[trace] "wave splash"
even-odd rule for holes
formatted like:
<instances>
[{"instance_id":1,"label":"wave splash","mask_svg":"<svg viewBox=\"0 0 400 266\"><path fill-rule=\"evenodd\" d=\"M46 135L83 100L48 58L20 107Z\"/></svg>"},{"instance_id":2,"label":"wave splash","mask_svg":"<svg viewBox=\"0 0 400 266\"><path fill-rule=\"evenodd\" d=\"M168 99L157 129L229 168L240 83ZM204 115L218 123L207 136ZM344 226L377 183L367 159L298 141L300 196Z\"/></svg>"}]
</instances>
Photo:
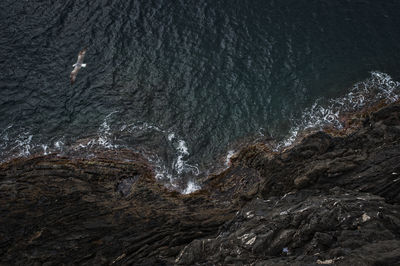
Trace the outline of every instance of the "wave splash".
<instances>
[{"instance_id":1,"label":"wave splash","mask_svg":"<svg viewBox=\"0 0 400 266\"><path fill-rule=\"evenodd\" d=\"M400 98L400 82L394 81L389 74L378 72L371 72L371 77L361 82L356 83L350 90L348 94L340 98L327 100L321 99L317 100L312 106L304 111L300 119L296 120L288 135L283 141L279 142L275 148L277 150L291 146L305 130L322 130L324 127L329 126L339 129L344 128L339 118L341 114L348 112L354 112L363 108L383 101L387 104L398 101Z\"/></svg>"},{"instance_id":2,"label":"wave splash","mask_svg":"<svg viewBox=\"0 0 400 266\"><path fill-rule=\"evenodd\" d=\"M371 76L365 80L357 83L353 85L345 96L333 99L318 99L311 107L304 110L301 114L301 118L292 119L292 126L288 133L283 137L271 138L267 144L273 151L278 152L293 145L296 141L300 139L304 132L322 130L327 127L337 129L343 129L343 124L340 118L343 114L355 112L382 102L386 104L389 104L400 100L400 82L394 81L390 75L376 71L370 73ZM231 163L231 158L234 157L243 145L239 145L239 148L229 149L224 156L224 169L228 168ZM259 136L264 136L260 131ZM261 137L261 140L256 142L264 142Z\"/></svg>"},{"instance_id":3,"label":"wave splash","mask_svg":"<svg viewBox=\"0 0 400 266\"><path fill-rule=\"evenodd\" d=\"M114 111L107 115L98 130L96 137L89 139L75 147L75 150L80 149L88 150L101 148L113 150L116 149L132 149L132 146L136 148L136 151L143 155L152 165L157 179L165 182L168 187L179 190L185 194L191 193L201 188L193 179L187 180L186 185L182 184L183 176L188 175L192 175L196 176L201 173L198 167L189 163L187 158L190 156L189 149L185 141L181 138L177 137L177 134L168 130L165 130L158 126L145 122L138 122L120 125L120 126L114 126L111 117L119 111ZM138 139L148 134L157 136L153 137L163 143L156 143L165 146L172 146L174 150L171 153L175 154L171 167L167 167L165 158L164 158L144 145L128 145L120 139L131 139L130 142L135 142L135 137Z\"/></svg>"},{"instance_id":4,"label":"wave splash","mask_svg":"<svg viewBox=\"0 0 400 266\"><path fill-rule=\"evenodd\" d=\"M94 156L94 151L104 149L108 150L123 149L129 149L144 155L153 166L156 178L163 182L169 187L185 194L192 193L200 188L195 179L201 172L198 165L190 163L190 150L186 141L171 130L167 130L147 122L139 121L123 124L115 117L120 111L114 111L106 115L93 136L76 140L69 140L64 137L54 137L51 141L43 142L28 129L20 129L11 124L0 132L0 162L19 157L25 157L35 155L60 154L58 155L68 154L72 151L77 154L90 157ZM400 82L395 81L387 74L379 72L371 72L371 77L354 85L345 96L334 99L319 99L309 108L302 112L301 118L294 120L292 128L283 140L272 145L274 150L279 151L292 145L305 130L320 130L329 125L340 130L343 126L339 118L342 113L353 112L383 100L386 104L400 100ZM227 152L223 163L225 168L229 167L231 158L237 151L232 149ZM151 143L147 145L146 141Z\"/></svg>"},{"instance_id":5,"label":"wave splash","mask_svg":"<svg viewBox=\"0 0 400 266\"><path fill-rule=\"evenodd\" d=\"M77 154L83 157L91 157L95 156L96 151L124 149L132 150L141 153L152 165L157 179L166 183L167 186L173 189L178 190L185 194L191 193L201 188L193 179L183 178L189 176L198 176L200 171L197 165L191 164L188 162L190 155L188 146L185 140L172 131L166 130L146 122L140 122L118 125L118 121L113 117L120 112L114 111L107 115L99 126L95 135L90 137L82 138L75 140L67 140L63 137L51 142L43 143L39 140L35 139L35 135L30 133L30 129L25 129L13 130L13 125L7 126L0 134L0 155L3 162L13 158L24 157L35 155L46 155L50 154L65 155ZM170 168L166 163L167 160L160 155L161 152L154 151L138 140L145 137L148 138L153 138L157 140L154 146L162 146L169 147L168 154L174 154ZM186 184L182 184L183 180L186 180ZM128 144L125 140L129 140Z\"/></svg>"}]
</instances>

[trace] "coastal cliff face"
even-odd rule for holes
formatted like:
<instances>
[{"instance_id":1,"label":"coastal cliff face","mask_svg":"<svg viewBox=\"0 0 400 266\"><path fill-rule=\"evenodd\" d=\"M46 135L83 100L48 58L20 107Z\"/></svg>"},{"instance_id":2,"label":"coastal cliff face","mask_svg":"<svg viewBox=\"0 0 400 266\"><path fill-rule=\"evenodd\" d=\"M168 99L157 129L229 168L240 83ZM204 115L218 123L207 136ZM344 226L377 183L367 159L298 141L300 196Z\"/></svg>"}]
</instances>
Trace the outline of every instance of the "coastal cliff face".
<instances>
[{"instance_id":1,"label":"coastal cliff face","mask_svg":"<svg viewBox=\"0 0 400 266\"><path fill-rule=\"evenodd\" d=\"M248 264L261 265L303 265L324 264L347 265L395 265L400 259L400 104L393 104L365 116L357 130L344 136L333 136L323 132L311 133L293 147L282 152L273 152L263 143L244 148L233 158L231 167L219 174L210 176L203 181L201 190L186 196L169 190L155 180L154 175L146 161L137 154L127 152L105 153L92 159L65 158L52 155L14 160L0 165L0 263L7 265L59 265L68 264L97 265L123 264L172 265Z\"/></svg>"}]
</instances>

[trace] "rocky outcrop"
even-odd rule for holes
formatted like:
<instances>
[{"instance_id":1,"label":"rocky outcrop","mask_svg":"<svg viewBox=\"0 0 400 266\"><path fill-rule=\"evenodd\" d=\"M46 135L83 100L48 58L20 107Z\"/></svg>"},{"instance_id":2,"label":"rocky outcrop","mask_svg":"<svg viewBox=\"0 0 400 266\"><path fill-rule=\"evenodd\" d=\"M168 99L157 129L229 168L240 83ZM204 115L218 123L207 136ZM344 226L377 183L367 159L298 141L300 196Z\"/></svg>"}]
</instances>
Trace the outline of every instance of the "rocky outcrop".
<instances>
[{"instance_id":1,"label":"rocky outcrop","mask_svg":"<svg viewBox=\"0 0 400 266\"><path fill-rule=\"evenodd\" d=\"M15 161L2 165L0 177L0 211L1 215L0 234L1 263L22 265L47 263L60 265L65 264L85 264L96 265L120 263L126 264L135 263L145 264L172 263L175 257L183 247L194 239L213 235L223 223L232 218L233 211L229 204L211 201L206 193L194 196L185 196L178 193L168 191L163 185L156 182L151 170L143 159L133 153L129 162L113 161L98 158L90 160L63 158L54 156L47 156Z\"/></svg>"},{"instance_id":2,"label":"rocky outcrop","mask_svg":"<svg viewBox=\"0 0 400 266\"><path fill-rule=\"evenodd\" d=\"M280 153L273 152L263 143L244 148L232 161L232 166L223 172L206 178L202 185L203 189L187 196L168 190L155 180L152 170L140 155L132 153L100 154L94 159L83 159L68 157L46 156L14 160L0 166L0 264L39 265L80 264L99 265L122 264L172 265L248 264L261 265L397 265L400 259L400 104L394 104L364 116L360 128L345 136L333 136L323 132L311 133L295 146Z\"/></svg>"}]
</instances>

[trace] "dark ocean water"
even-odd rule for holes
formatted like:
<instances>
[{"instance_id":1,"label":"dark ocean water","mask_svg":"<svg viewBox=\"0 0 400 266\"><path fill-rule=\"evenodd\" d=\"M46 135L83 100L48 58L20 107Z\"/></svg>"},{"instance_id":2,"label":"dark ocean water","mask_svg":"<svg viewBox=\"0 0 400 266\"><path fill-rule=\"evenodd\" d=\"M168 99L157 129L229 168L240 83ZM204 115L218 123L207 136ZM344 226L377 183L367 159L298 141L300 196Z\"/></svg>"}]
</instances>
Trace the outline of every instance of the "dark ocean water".
<instances>
[{"instance_id":1,"label":"dark ocean water","mask_svg":"<svg viewBox=\"0 0 400 266\"><path fill-rule=\"evenodd\" d=\"M156 166L159 177L176 179L185 174L193 178L226 155L237 142L257 137L271 136L277 139L287 140L308 123L314 124L321 120L334 120L337 111L334 106L353 105L354 97L367 82L383 88L381 96L397 97L400 74L400 1L341 0L221 1L108 1L104 0L27 1L1 0L0 5L0 125L0 160L37 153L62 153L69 149L82 150L82 154L99 147L110 149L126 148L145 152ZM85 59L86 67L81 70L73 87L69 82L69 74L80 50L87 45L88 49ZM355 100L369 101L362 97Z\"/></svg>"}]
</instances>

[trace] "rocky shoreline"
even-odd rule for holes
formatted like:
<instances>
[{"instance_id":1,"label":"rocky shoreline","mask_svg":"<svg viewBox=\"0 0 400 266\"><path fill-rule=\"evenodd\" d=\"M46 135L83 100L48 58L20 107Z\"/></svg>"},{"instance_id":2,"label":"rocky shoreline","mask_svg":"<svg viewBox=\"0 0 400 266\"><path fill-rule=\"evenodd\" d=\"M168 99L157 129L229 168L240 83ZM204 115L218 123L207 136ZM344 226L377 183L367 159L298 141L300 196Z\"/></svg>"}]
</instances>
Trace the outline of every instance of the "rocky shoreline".
<instances>
[{"instance_id":1,"label":"rocky shoreline","mask_svg":"<svg viewBox=\"0 0 400 266\"><path fill-rule=\"evenodd\" d=\"M255 144L242 149L232 160L232 164L226 171L203 179L201 190L186 196L167 189L155 180L153 171L141 156L127 151L105 153L91 159L81 159L51 155L16 159L0 165L0 265L127 265L131 264L146 265L224 265L228 264L241 265L397 265L400 259L400 104L396 103L370 112L365 112L351 132L331 135L325 132L318 132L307 135L293 147L281 152L272 152L265 144Z\"/></svg>"}]
</instances>

